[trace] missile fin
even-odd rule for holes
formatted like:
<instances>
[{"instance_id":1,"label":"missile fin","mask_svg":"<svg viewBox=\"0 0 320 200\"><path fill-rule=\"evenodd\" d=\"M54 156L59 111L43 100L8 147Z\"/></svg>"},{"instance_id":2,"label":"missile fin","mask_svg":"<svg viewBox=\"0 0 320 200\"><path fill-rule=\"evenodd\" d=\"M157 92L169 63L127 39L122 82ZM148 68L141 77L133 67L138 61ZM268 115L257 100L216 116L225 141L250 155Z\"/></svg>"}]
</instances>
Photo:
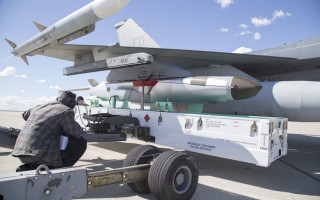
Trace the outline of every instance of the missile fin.
<instances>
[{"instance_id":1,"label":"missile fin","mask_svg":"<svg viewBox=\"0 0 320 200\"><path fill-rule=\"evenodd\" d=\"M32 21L39 31L42 32L44 30L48 28L48 27L38 23L34 21Z\"/></svg>"},{"instance_id":2,"label":"missile fin","mask_svg":"<svg viewBox=\"0 0 320 200\"><path fill-rule=\"evenodd\" d=\"M51 48L53 48L57 53L58 40L55 40L49 44Z\"/></svg>"},{"instance_id":3,"label":"missile fin","mask_svg":"<svg viewBox=\"0 0 320 200\"><path fill-rule=\"evenodd\" d=\"M98 82L94 79L88 79L89 84L93 87L94 87L98 85Z\"/></svg>"},{"instance_id":4,"label":"missile fin","mask_svg":"<svg viewBox=\"0 0 320 200\"><path fill-rule=\"evenodd\" d=\"M5 39L9 44L12 48L16 48L18 46L13 42L11 41L6 38Z\"/></svg>"},{"instance_id":5,"label":"missile fin","mask_svg":"<svg viewBox=\"0 0 320 200\"><path fill-rule=\"evenodd\" d=\"M21 57L26 64L29 65L27 58L25 55L22 55Z\"/></svg>"}]
</instances>

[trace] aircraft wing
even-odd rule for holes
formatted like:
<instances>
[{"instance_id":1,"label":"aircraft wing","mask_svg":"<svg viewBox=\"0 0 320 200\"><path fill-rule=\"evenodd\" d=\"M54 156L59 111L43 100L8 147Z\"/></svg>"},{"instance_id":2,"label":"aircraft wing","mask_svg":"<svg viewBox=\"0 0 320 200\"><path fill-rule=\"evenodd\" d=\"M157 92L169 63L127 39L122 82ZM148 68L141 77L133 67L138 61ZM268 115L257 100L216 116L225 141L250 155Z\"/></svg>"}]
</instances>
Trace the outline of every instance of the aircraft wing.
<instances>
[{"instance_id":1,"label":"aircraft wing","mask_svg":"<svg viewBox=\"0 0 320 200\"><path fill-rule=\"evenodd\" d=\"M75 56L87 51L93 51L94 49L98 49L106 47L104 46L103 46L83 45L60 45L54 48L50 48L37 50L30 53L26 54L28 56L41 55L50 57L55 58L62 59L60 60L74 61L75 57Z\"/></svg>"},{"instance_id":2,"label":"aircraft wing","mask_svg":"<svg viewBox=\"0 0 320 200\"><path fill-rule=\"evenodd\" d=\"M134 47L112 46L84 45L61 45L53 49L49 49L29 55L30 56L37 54L50 57L57 58L64 60L74 61L76 56L85 52L93 52L96 61L102 60L107 58L136 53L142 53L140 52L151 54L156 59L170 63L186 70L206 67L212 64L217 65L229 65L238 69L256 78L262 77L295 71L302 71L314 67L312 64L315 63L315 59L320 61L320 58L303 59L301 60L295 58L279 57L258 55L217 52L187 50L156 48Z\"/></svg>"}]
</instances>

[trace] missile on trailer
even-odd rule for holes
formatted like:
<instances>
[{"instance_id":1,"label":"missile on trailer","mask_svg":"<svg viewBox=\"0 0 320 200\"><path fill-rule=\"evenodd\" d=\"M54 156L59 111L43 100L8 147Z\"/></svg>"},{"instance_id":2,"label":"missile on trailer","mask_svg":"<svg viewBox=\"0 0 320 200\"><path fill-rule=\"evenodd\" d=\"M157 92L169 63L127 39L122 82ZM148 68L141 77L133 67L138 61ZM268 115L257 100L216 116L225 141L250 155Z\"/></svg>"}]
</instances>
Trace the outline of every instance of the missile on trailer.
<instances>
[{"instance_id":1,"label":"missile on trailer","mask_svg":"<svg viewBox=\"0 0 320 200\"><path fill-rule=\"evenodd\" d=\"M262 89L261 85L251 80L238 77L228 76L195 76L197 77L181 78L162 80L150 80L145 83L146 88L145 89L144 99L146 103L149 103L159 101L182 102L218 102L222 101L246 99L253 97ZM108 100L112 97L116 96L120 100L136 102L140 102L140 98L142 94L140 86L134 81L132 82L123 82L113 83L103 82L95 86L90 89L90 95L106 100Z\"/></svg>"},{"instance_id":2,"label":"missile on trailer","mask_svg":"<svg viewBox=\"0 0 320 200\"><path fill-rule=\"evenodd\" d=\"M27 65L28 63L26 56L31 56L37 53L37 51L42 51L44 46L51 46L63 44L70 41L92 32L95 26L95 22L112 15L118 12L128 4L130 0L95 0L64 18L47 28L40 24L34 22L37 27L41 32L36 35L25 42L18 46L14 43L7 39L6 40L10 45L13 49L12 54L23 59Z\"/></svg>"},{"instance_id":3,"label":"missile on trailer","mask_svg":"<svg viewBox=\"0 0 320 200\"><path fill-rule=\"evenodd\" d=\"M259 92L261 90L262 86L256 82L249 79L231 76L197 76L193 77L177 79L172 79L160 81L149 93L151 96L151 102L160 101L164 101L168 100L172 102L216 102L234 100L247 99L256 96Z\"/></svg>"}]
</instances>

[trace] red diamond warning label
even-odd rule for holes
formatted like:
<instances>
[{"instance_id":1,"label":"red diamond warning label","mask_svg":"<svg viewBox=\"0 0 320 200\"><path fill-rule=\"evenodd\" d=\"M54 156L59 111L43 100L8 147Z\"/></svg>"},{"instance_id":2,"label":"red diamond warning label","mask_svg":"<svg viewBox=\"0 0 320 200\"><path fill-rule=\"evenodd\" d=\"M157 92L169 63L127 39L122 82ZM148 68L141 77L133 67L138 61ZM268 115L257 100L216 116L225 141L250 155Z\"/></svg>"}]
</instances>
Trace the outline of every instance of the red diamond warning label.
<instances>
[{"instance_id":1,"label":"red diamond warning label","mask_svg":"<svg viewBox=\"0 0 320 200\"><path fill-rule=\"evenodd\" d=\"M149 118L148 113L144 118L147 123L150 119L150 116Z\"/></svg>"}]
</instances>

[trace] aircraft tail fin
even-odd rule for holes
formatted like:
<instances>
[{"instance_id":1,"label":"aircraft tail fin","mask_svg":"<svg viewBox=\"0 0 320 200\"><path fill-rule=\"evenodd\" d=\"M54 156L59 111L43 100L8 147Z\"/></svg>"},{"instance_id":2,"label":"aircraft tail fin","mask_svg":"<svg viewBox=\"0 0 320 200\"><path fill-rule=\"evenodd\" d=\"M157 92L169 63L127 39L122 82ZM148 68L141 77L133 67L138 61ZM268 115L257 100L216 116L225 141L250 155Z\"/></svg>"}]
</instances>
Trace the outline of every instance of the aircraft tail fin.
<instances>
[{"instance_id":1,"label":"aircraft tail fin","mask_svg":"<svg viewBox=\"0 0 320 200\"><path fill-rule=\"evenodd\" d=\"M88 79L89 84L93 87L97 86L99 83L94 79Z\"/></svg>"},{"instance_id":2,"label":"aircraft tail fin","mask_svg":"<svg viewBox=\"0 0 320 200\"><path fill-rule=\"evenodd\" d=\"M153 40L145 31L130 18L128 19L123 21L119 23L114 26L116 28L120 44L120 46L142 47L144 47L160 48L160 45Z\"/></svg>"},{"instance_id":3,"label":"aircraft tail fin","mask_svg":"<svg viewBox=\"0 0 320 200\"><path fill-rule=\"evenodd\" d=\"M12 48L16 48L18 46L13 42L11 41L6 38L5 39L9 44Z\"/></svg>"},{"instance_id":4,"label":"aircraft tail fin","mask_svg":"<svg viewBox=\"0 0 320 200\"><path fill-rule=\"evenodd\" d=\"M48 28L46 27L48 26L45 26L34 21L32 21L37 28L40 32Z\"/></svg>"},{"instance_id":5,"label":"aircraft tail fin","mask_svg":"<svg viewBox=\"0 0 320 200\"><path fill-rule=\"evenodd\" d=\"M6 38L5 39L8 43L13 49L17 47L17 45L13 42L9 40ZM28 65L29 65L27 58L25 55L22 55L21 57L24 62Z\"/></svg>"},{"instance_id":6,"label":"aircraft tail fin","mask_svg":"<svg viewBox=\"0 0 320 200\"><path fill-rule=\"evenodd\" d=\"M29 65L27 57L24 55L21 56L21 57L24 62L28 65Z\"/></svg>"}]
</instances>

